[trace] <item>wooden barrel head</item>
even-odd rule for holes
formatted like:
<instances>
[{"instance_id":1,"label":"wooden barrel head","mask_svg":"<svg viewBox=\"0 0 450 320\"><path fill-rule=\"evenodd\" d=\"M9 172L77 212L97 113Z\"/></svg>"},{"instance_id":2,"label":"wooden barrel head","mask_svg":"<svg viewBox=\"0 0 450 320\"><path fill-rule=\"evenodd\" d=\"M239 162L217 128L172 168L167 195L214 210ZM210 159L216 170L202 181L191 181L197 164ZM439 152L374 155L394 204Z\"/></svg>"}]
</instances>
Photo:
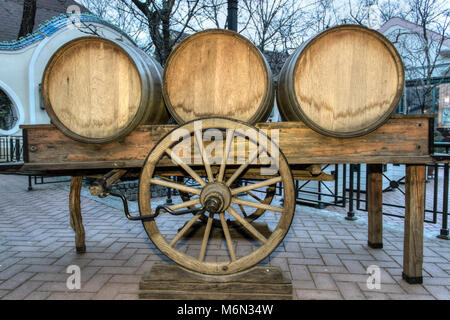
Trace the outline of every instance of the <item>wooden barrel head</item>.
<instances>
[{"instance_id":1,"label":"wooden barrel head","mask_svg":"<svg viewBox=\"0 0 450 320\"><path fill-rule=\"evenodd\" d=\"M296 62L293 72L293 88L295 97L304 121L318 131L324 134L336 136L354 136L364 134L383 124L397 107L401 98L404 82L403 67L400 57L392 44L377 32L359 26L342 26L325 31L308 43L302 50Z\"/></svg>"},{"instance_id":2,"label":"wooden barrel head","mask_svg":"<svg viewBox=\"0 0 450 320\"><path fill-rule=\"evenodd\" d=\"M208 30L193 35L187 38L176 47L167 61L163 77L163 93L167 107L176 121L180 123L206 116L224 116L250 122L254 122L260 120L268 107L268 101L273 100L272 85L270 70L264 58L257 48L248 40L236 33L225 30Z\"/></svg>"},{"instance_id":3,"label":"wooden barrel head","mask_svg":"<svg viewBox=\"0 0 450 320\"><path fill-rule=\"evenodd\" d=\"M72 41L60 48L47 65L43 80L43 96L50 118L64 132L75 138L80 137L88 139L104 139L116 136L121 131L128 127L135 117L141 102L142 85L138 69L135 63L126 51L113 42L102 38L87 37Z\"/></svg>"}]
</instances>

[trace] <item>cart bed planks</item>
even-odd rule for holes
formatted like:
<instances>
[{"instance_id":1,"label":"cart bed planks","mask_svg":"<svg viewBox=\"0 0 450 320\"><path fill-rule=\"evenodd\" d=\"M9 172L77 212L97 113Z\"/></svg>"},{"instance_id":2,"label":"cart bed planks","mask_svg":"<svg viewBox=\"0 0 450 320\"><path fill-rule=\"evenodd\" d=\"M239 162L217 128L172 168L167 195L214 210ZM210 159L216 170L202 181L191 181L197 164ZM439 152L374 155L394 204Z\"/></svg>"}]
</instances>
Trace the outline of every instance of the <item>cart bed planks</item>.
<instances>
[{"instance_id":1,"label":"cart bed planks","mask_svg":"<svg viewBox=\"0 0 450 320\"><path fill-rule=\"evenodd\" d=\"M414 163L419 164L433 161L430 155L430 144L429 140L432 117L402 116L395 115L386 124L369 134L361 137L345 138L326 137L317 133L301 122L257 123L257 127L267 131L270 136L273 130L279 129L279 146L290 164L347 163L396 163L403 164ZM145 159L152 148L163 136L176 127L175 125L140 126L129 135L122 140L105 144L87 144L73 140L63 134L53 125L28 125L23 127L26 144L25 149L25 162L23 170L32 170L36 171L102 169L119 168L141 168Z\"/></svg>"}]
</instances>

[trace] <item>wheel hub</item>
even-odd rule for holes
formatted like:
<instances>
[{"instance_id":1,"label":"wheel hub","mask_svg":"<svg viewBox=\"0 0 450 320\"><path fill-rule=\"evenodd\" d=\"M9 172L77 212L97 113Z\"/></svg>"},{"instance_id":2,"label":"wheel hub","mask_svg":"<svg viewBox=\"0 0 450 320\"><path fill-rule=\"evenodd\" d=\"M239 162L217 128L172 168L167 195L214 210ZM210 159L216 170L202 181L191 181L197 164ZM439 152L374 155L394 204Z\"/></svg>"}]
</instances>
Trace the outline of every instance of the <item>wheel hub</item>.
<instances>
[{"instance_id":1,"label":"wheel hub","mask_svg":"<svg viewBox=\"0 0 450 320\"><path fill-rule=\"evenodd\" d=\"M200 197L200 201L203 207L205 207L207 211L213 214L222 212L228 208L230 204L231 200L231 192L229 188L223 183L210 183L205 186L202 190Z\"/></svg>"}]
</instances>

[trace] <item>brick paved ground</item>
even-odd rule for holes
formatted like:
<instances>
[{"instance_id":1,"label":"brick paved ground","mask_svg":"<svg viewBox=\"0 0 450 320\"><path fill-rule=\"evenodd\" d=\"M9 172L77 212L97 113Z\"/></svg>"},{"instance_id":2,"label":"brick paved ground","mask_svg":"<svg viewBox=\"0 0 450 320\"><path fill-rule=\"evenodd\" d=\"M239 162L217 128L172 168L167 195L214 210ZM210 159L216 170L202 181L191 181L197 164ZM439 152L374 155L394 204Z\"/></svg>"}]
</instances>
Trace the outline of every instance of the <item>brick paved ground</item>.
<instances>
[{"instance_id":1,"label":"brick paved ground","mask_svg":"<svg viewBox=\"0 0 450 320\"><path fill-rule=\"evenodd\" d=\"M107 199L101 201L87 196L83 191L82 208L86 235L87 253L80 255L74 252L74 235L69 224L67 184L51 184L35 186L33 192L26 191L27 183L26 177L0 175L0 295L0 299L136 299L139 279L155 261L169 261L152 245L140 223L127 221L119 207L119 202ZM376 250L367 248L367 225L366 214L361 214L357 221L350 222L343 219L344 213L334 212L298 206L292 226L282 245L262 264L278 266L292 279L296 299L450 299L450 242L436 239L434 230L426 230L424 244L424 285L409 285L401 279L403 238L402 220L385 219L384 240L384 249ZM82 286L80 290L68 290L66 286L66 267L74 264L80 266L82 274ZM366 268L370 265L378 265L381 269L381 290L369 290L366 285ZM136 210L136 205L131 205L132 212Z\"/></svg>"}]
</instances>

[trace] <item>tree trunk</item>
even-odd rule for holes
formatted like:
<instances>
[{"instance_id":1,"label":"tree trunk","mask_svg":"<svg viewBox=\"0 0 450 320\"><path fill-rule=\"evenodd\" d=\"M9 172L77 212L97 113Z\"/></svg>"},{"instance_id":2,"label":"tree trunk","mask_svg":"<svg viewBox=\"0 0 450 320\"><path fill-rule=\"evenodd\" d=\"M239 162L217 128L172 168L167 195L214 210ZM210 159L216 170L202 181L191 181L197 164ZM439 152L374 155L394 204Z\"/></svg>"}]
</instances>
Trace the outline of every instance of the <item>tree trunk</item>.
<instances>
[{"instance_id":1,"label":"tree trunk","mask_svg":"<svg viewBox=\"0 0 450 320\"><path fill-rule=\"evenodd\" d=\"M33 31L35 21L36 9L36 0L24 0L22 20L20 30L18 35L18 39L21 37L25 36Z\"/></svg>"}]
</instances>

